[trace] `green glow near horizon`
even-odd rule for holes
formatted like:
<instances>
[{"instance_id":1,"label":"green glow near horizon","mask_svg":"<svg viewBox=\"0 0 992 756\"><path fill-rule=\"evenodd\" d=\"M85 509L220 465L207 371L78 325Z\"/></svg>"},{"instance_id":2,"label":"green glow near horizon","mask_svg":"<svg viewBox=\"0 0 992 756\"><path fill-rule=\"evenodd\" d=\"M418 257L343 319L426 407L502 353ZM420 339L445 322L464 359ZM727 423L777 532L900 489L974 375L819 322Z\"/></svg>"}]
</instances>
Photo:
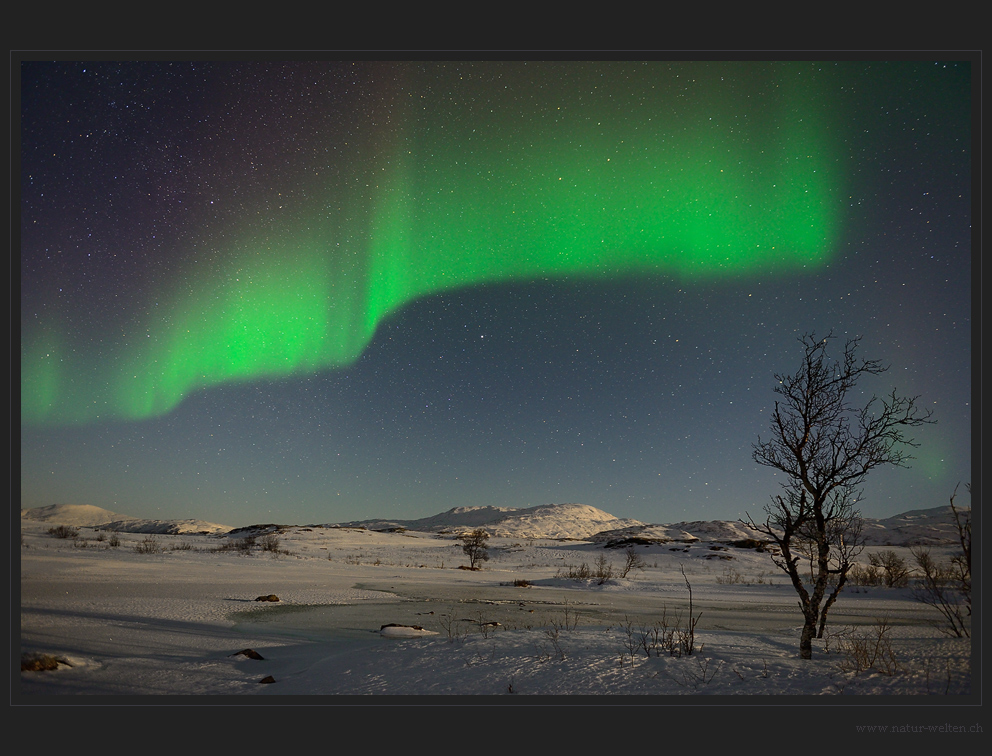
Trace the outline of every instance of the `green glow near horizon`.
<instances>
[{"instance_id":1,"label":"green glow near horizon","mask_svg":"<svg viewBox=\"0 0 992 756\"><path fill-rule=\"evenodd\" d=\"M351 182L327 189L328 207L263 233L249 227L205 273L185 260L171 285L154 293L154 316L146 314L112 347L87 355L85 334L70 337L60 322L24 329L22 351L22 422L27 425L69 424L111 419L137 420L167 413L192 392L224 383L304 374L349 365L362 353L385 317L421 297L470 286L558 277L603 279L642 274L670 276L689 281L810 271L827 263L837 232L837 181L834 150L825 117L830 101L787 71L780 90L760 108L713 83L703 100L664 117L664 108L624 105L623 119L603 107L576 111L563 120L548 113L550 106L464 123L455 111L404 112L381 142L372 163L352 167Z\"/></svg>"}]
</instances>

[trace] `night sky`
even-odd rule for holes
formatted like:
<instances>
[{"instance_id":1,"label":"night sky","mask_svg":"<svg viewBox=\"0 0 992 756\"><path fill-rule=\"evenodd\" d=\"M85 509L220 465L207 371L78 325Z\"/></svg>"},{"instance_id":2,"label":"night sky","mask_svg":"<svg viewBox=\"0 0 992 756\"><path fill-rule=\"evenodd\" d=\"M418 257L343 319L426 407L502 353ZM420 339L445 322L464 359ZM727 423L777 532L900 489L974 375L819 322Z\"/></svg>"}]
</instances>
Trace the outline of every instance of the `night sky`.
<instances>
[{"instance_id":1,"label":"night sky","mask_svg":"<svg viewBox=\"0 0 992 756\"><path fill-rule=\"evenodd\" d=\"M20 215L21 507L87 503L141 518L197 518L230 525L418 518L459 506L580 503L651 523L758 516L782 479L752 460L752 443L768 433L776 375L798 369L803 332L835 333L834 356L851 336L862 335L860 354L892 365L886 374L864 385L862 401L895 388L933 411L937 424L918 429L912 469L880 469L868 477L861 510L872 518L946 504L956 484L972 480L972 210L971 64L967 60L698 62L648 61L108 61L23 60L20 87Z\"/></svg>"}]
</instances>

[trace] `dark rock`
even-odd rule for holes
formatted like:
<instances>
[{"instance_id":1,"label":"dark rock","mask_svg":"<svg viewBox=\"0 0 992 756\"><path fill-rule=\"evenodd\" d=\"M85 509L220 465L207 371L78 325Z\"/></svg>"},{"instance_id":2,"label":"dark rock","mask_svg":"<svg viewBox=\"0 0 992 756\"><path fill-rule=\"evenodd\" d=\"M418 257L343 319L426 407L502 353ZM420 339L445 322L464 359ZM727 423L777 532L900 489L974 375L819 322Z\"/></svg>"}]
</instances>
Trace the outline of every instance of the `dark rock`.
<instances>
[{"instance_id":1,"label":"dark rock","mask_svg":"<svg viewBox=\"0 0 992 756\"><path fill-rule=\"evenodd\" d=\"M234 656L242 655L250 659L259 660L264 660L264 657L257 652L252 649L246 649L231 655Z\"/></svg>"},{"instance_id":2,"label":"dark rock","mask_svg":"<svg viewBox=\"0 0 992 756\"><path fill-rule=\"evenodd\" d=\"M21 662L21 671L48 671L58 669L59 665L72 666L66 659L48 654L38 654L40 655L23 656Z\"/></svg>"},{"instance_id":3,"label":"dark rock","mask_svg":"<svg viewBox=\"0 0 992 756\"><path fill-rule=\"evenodd\" d=\"M275 602L281 601L275 594L271 594L267 595L258 596L254 601Z\"/></svg>"},{"instance_id":4,"label":"dark rock","mask_svg":"<svg viewBox=\"0 0 992 756\"><path fill-rule=\"evenodd\" d=\"M271 676L267 676L259 681L260 684L269 684L274 683L276 682L274 678L270 675Z\"/></svg>"}]
</instances>

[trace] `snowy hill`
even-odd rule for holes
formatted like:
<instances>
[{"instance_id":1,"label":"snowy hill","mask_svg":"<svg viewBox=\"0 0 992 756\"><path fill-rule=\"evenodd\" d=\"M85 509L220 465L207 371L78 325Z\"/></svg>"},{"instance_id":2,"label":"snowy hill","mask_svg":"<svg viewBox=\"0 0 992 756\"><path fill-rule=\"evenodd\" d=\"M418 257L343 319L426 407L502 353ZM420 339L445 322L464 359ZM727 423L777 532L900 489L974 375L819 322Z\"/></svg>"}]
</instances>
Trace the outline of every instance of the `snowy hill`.
<instances>
[{"instance_id":1,"label":"snowy hill","mask_svg":"<svg viewBox=\"0 0 992 756\"><path fill-rule=\"evenodd\" d=\"M643 525L639 521L618 518L592 506L577 504L552 504L519 509L498 507L457 507L440 514L421 519L396 521L370 520L346 523L350 527L361 526L376 530L398 527L419 531L434 532L463 532L482 527L494 537L585 539L601 531Z\"/></svg>"},{"instance_id":2,"label":"snowy hill","mask_svg":"<svg viewBox=\"0 0 992 756\"><path fill-rule=\"evenodd\" d=\"M456 507L442 513L420 519L402 520L373 519L333 524L338 527L359 527L380 531L400 528L418 532L459 534L481 527L495 537L589 540L598 543L619 543L629 539L659 542L733 542L747 539L768 540L758 532L737 521L698 521L669 524L647 524L636 520L620 518L591 506L576 504L551 504L526 508L482 507ZM46 524L98 528L123 532L157 534L230 533L231 527L194 519L178 520L152 520L130 517L89 505L55 505L21 510L22 520ZM957 542L957 532L951 507L942 507L910 511L884 519L865 518L863 533L867 546L909 546L919 544L949 544Z\"/></svg>"},{"instance_id":3,"label":"snowy hill","mask_svg":"<svg viewBox=\"0 0 992 756\"><path fill-rule=\"evenodd\" d=\"M53 505L37 508L20 510L22 520L78 527L90 527L123 532L157 534L210 533L227 532L232 529L227 526L195 519L175 520L148 520L121 515L93 505Z\"/></svg>"},{"instance_id":4,"label":"snowy hill","mask_svg":"<svg viewBox=\"0 0 992 756\"><path fill-rule=\"evenodd\" d=\"M669 542L681 542L686 543L698 541L715 542L732 542L750 539L757 540L768 540L766 536L739 522L731 521L695 521L663 525L648 525L640 524L613 530L603 531L594 535L590 540L610 544L616 544L628 540L652 541L660 543Z\"/></svg>"},{"instance_id":5,"label":"snowy hill","mask_svg":"<svg viewBox=\"0 0 992 756\"><path fill-rule=\"evenodd\" d=\"M932 545L958 542L958 531L951 506L943 506L934 508L909 511L886 519L865 519L863 534L867 545L899 545L903 546L924 545ZM957 507L961 514L970 515L970 508Z\"/></svg>"}]
</instances>

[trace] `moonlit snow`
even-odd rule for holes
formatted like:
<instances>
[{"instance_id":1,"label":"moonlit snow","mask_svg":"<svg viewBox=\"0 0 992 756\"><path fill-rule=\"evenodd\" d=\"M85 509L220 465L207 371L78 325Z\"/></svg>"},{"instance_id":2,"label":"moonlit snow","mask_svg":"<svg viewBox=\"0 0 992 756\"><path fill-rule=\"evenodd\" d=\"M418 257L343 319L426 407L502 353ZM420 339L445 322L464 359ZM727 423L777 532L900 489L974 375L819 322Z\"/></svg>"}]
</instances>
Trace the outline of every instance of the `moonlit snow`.
<instances>
[{"instance_id":1,"label":"moonlit snow","mask_svg":"<svg viewBox=\"0 0 992 756\"><path fill-rule=\"evenodd\" d=\"M568 700L607 696L656 697L760 696L768 702L794 696L931 696L946 701L972 693L971 642L941 633L938 613L912 598L911 588L847 587L831 611L826 636L815 642L812 662L797 658L801 618L794 590L766 552L745 545L756 534L737 522L702 522L653 525L615 518L590 506L565 505L524 510L458 509L425 520L313 525L261 525L235 529L204 522L158 522L130 518L93 507L61 506L22 511L20 556L21 658L55 658L57 669L20 672L20 696L28 701L60 696L427 696L442 704L449 697L564 697ZM869 543L861 557L883 549L908 557L911 543L930 543L940 559L953 554L953 530L947 506L868 522ZM471 572L457 535L479 525L491 533L488 560ZM890 653L867 670L852 668L853 644L877 641L881 632ZM693 653L676 653L655 643L663 629L686 628L695 620ZM620 578L629 547L642 563ZM66 525L71 535L61 539L48 531ZM613 577L594 577L608 567Z\"/></svg>"}]
</instances>

